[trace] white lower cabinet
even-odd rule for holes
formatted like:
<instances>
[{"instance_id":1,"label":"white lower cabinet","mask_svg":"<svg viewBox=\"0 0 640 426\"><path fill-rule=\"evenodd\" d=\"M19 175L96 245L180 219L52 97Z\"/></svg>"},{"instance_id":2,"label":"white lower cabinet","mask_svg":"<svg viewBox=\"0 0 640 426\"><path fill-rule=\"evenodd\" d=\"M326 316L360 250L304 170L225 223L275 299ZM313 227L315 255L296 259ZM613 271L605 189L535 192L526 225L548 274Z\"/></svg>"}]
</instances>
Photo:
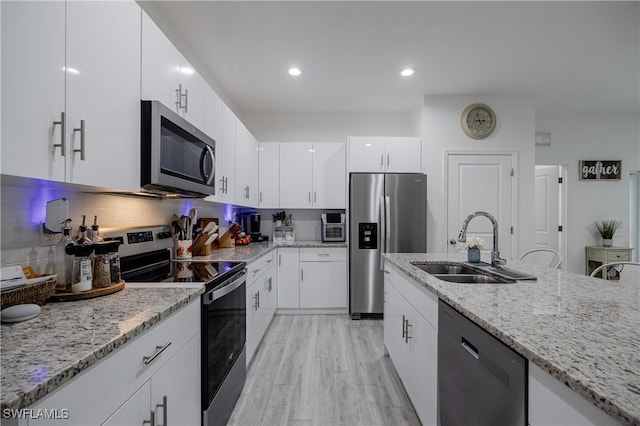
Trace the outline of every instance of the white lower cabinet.
<instances>
[{"instance_id":1,"label":"white lower cabinet","mask_svg":"<svg viewBox=\"0 0 640 426\"><path fill-rule=\"evenodd\" d=\"M28 425L134 425L149 421L153 411L158 424L201 425L200 397L201 393L200 368L200 304L198 299L97 363L31 407L35 410L68 410L68 419L30 419ZM166 413L168 423L161 423Z\"/></svg>"},{"instance_id":2,"label":"white lower cabinet","mask_svg":"<svg viewBox=\"0 0 640 426\"><path fill-rule=\"evenodd\" d=\"M263 337L266 332L275 313L276 301L275 268L273 267L275 250L265 254L255 261L247 265L249 275L247 280L246 299L246 307L247 311L246 320L246 341L247 365L248 367Z\"/></svg>"},{"instance_id":3,"label":"white lower cabinet","mask_svg":"<svg viewBox=\"0 0 640 426\"><path fill-rule=\"evenodd\" d=\"M528 421L531 426L554 426L558 425L573 426L592 426L599 425L603 426L620 425L617 421L592 404L575 392L533 363L529 362L528 391Z\"/></svg>"},{"instance_id":4,"label":"white lower cabinet","mask_svg":"<svg viewBox=\"0 0 640 426\"><path fill-rule=\"evenodd\" d=\"M346 261L347 253L346 248L278 248L278 309L347 309L347 276Z\"/></svg>"},{"instance_id":5,"label":"white lower cabinet","mask_svg":"<svg viewBox=\"0 0 640 426\"><path fill-rule=\"evenodd\" d=\"M437 312L438 306L437 297L431 293L417 289L413 283L399 271L387 264L385 268L385 292L384 337L385 346L418 415L423 425L437 425ZM430 318L435 311L436 324L432 324L425 318ZM418 306L426 307L427 312L417 309ZM418 293L413 292L416 288Z\"/></svg>"}]
</instances>

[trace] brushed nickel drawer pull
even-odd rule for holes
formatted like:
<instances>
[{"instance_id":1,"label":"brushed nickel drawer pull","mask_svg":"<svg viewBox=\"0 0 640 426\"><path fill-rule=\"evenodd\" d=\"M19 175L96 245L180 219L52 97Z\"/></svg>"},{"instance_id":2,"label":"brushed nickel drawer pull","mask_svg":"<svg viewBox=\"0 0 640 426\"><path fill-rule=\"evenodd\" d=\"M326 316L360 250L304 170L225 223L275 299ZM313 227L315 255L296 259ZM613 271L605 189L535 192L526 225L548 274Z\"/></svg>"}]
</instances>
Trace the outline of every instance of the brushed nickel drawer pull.
<instances>
[{"instance_id":1,"label":"brushed nickel drawer pull","mask_svg":"<svg viewBox=\"0 0 640 426\"><path fill-rule=\"evenodd\" d=\"M145 365L149 365L152 362L164 351L171 345L171 342L167 342L164 346L156 346L156 352L151 356L150 357L146 356L143 357L143 361Z\"/></svg>"}]
</instances>

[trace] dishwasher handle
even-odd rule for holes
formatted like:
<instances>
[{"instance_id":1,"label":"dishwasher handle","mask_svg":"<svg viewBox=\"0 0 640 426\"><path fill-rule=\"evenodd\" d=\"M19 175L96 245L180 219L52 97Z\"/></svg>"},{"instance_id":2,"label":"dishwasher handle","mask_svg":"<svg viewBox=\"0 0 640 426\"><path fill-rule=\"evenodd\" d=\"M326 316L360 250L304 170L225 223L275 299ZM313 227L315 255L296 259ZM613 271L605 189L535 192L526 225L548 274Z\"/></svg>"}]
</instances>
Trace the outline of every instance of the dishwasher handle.
<instances>
[{"instance_id":1,"label":"dishwasher handle","mask_svg":"<svg viewBox=\"0 0 640 426\"><path fill-rule=\"evenodd\" d=\"M479 352L475 346L474 346L467 340L462 336L461 337L461 346L473 357L477 360L479 360Z\"/></svg>"}]
</instances>

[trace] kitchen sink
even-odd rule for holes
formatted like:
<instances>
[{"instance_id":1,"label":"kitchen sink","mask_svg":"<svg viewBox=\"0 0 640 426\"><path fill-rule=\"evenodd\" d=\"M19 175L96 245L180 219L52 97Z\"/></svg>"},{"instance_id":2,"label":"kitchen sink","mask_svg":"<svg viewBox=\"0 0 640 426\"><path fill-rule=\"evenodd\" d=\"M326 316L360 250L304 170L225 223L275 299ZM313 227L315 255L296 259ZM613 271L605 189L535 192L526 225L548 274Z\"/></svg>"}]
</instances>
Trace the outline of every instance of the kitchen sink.
<instances>
[{"instance_id":1,"label":"kitchen sink","mask_svg":"<svg viewBox=\"0 0 640 426\"><path fill-rule=\"evenodd\" d=\"M456 283L473 284L499 284L510 283L514 280L509 280L486 275L476 274L434 274L435 277L439 279L444 281Z\"/></svg>"},{"instance_id":2,"label":"kitchen sink","mask_svg":"<svg viewBox=\"0 0 640 426\"><path fill-rule=\"evenodd\" d=\"M430 274L436 275L449 274L477 274L477 271L460 264L453 264L431 263L411 263L416 267Z\"/></svg>"},{"instance_id":3,"label":"kitchen sink","mask_svg":"<svg viewBox=\"0 0 640 426\"><path fill-rule=\"evenodd\" d=\"M522 277L528 277L526 279L535 279L535 277L530 276L505 268L493 268L490 264L482 263L472 266L461 263L419 262L411 262L412 265L428 273L441 280L454 283L479 284L497 284L514 283L516 279L524 279ZM504 269L506 273L501 273Z\"/></svg>"}]
</instances>

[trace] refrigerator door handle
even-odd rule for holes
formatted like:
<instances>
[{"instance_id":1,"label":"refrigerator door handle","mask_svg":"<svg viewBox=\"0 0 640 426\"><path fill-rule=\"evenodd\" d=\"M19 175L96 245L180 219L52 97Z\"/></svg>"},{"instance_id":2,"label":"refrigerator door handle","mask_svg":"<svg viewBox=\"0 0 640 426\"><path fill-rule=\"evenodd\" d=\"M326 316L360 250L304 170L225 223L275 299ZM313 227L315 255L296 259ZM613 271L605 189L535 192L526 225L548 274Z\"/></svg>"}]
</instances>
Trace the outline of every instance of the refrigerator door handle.
<instances>
[{"instance_id":1,"label":"refrigerator door handle","mask_svg":"<svg viewBox=\"0 0 640 426\"><path fill-rule=\"evenodd\" d=\"M386 248L386 210L385 197L381 195L380 200L380 213L379 217L380 231L380 249L379 247L380 256L379 267L381 271L384 271L384 258L383 254Z\"/></svg>"},{"instance_id":2,"label":"refrigerator door handle","mask_svg":"<svg viewBox=\"0 0 640 426\"><path fill-rule=\"evenodd\" d=\"M391 251L390 244L391 246L391 237L390 232L391 228L390 219L391 221L390 214L390 197L385 195L384 200L384 206L385 212L384 217L385 223L384 232L385 246L384 251L388 253Z\"/></svg>"}]
</instances>

